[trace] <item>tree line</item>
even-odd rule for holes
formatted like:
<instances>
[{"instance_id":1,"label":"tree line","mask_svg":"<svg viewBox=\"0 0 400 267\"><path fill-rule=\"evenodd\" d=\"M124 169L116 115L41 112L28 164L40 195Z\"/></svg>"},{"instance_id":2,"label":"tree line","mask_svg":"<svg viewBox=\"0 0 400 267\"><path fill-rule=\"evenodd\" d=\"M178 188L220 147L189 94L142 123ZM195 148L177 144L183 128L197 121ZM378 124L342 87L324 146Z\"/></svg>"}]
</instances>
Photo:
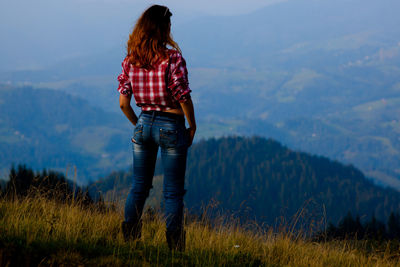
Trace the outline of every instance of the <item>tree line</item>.
<instances>
[{"instance_id":1,"label":"tree line","mask_svg":"<svg viewBox=\"0 0 400 267\"><path fill-rule=\"evenodd\" d=\"M360 240L364 239L385 240L391 240L395 239L400 240L400 214L397 212L391 212L386 224L376 218L375 215L372 215L369 221L362 223L358 214L355 219L349 211L346 216L336 226L330 222L326 230L327 231L321 231L314 236L315 240L349 239L355 239Z\"/></svg>"},{"instance_id":2,"label":"tree line","mask_svg":"<svg viewBox=\"0 0 400 267\"><path fill-rule=\"evenodd\" d=\"M76 203L85 207L91 206L95 206L98 208L104 208L104 202L101 196L97 196L96 200L91 196L87 187L82 187L77 185L65 178L64 174L57 172L44 170L35 172L30 168L25 165L19 165L16 167L12 166L9 173L9 180L3 184L3 188L0 187L0 192L1 196L7 199L12 199L32 197L36 197L38 196L64 203Z\"/></svg>"}]
</instances>

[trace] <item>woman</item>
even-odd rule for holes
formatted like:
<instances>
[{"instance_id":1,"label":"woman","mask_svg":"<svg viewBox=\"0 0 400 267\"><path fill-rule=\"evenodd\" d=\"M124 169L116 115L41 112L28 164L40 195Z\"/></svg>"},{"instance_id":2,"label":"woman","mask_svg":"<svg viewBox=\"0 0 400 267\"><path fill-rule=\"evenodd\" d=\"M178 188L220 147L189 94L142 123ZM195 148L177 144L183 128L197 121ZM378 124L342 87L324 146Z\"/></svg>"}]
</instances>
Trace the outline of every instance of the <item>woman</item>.
<instances>
[{"instance_id":1,"label":"woman","mask_svg":"<svg viewBox=\"0 0 400 267\"><path fill-rule=\"evenodd\" d=\"M196 125L193 105L190 95L191 90L188 85L188 75L185 61L181 54L178 44L172 38L170 32L170 18L172 14L166 6L153 5L142 14L129 37L127 44L127 55L122 64L122 73L118 76L120 97L119 98L120 106L124 114L135 127L132 140L134 164L133 173L133 185L126 200L125 211L125 219L122 225L122 231L126 240L134 240L141 237L141 216L145 201L149 194L152 184L158 148L161 147L161 153L164 169L164 177L163 190L165 202L166 234L169 249L184 250L185 234L183 228L183 198L185 193L184 184L187 150L192 143L196 130ZM141 114L137 117L130 104L132 93L135 99L137 106L141 107ZM185 129L185 116L190 127ZM168 44L173 49L167 49Z\"/></svg>"}]
</instances>

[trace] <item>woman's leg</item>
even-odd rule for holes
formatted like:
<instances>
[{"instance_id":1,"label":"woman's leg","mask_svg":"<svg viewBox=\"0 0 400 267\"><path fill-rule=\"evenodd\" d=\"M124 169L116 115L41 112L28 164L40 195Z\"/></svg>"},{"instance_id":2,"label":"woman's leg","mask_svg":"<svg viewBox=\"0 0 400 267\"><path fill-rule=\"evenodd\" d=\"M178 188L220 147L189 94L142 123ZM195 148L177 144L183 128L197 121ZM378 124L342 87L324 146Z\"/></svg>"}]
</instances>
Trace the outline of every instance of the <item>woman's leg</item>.
<instances>
[{"instance_id":1,"label":"woman's leg","mask_svg":"<svg viewBox=\"0 0 400 267\"><path fill-rule=\"evenodd\" d=\"M186 191L184 188L187 148L181 148L179 149L162 149L162 158L164 169L164 192L165 206L166 226L168 231L176 231L182 229L183 211L183 198Z\"/></svg>"},{"instance_id":2,"label":"woman's leg","mask_svg":"<svg viewBox=\"0 0 400 267\"><path fill-rule=\"evenodd\" d=\"M135 134L133 138L133 184L126 201L125 208L125 220L123 224L124 235L127 231L135 238L140 237L140 231L141 225L140 220L145 202L145 201L149 194L149 192L152 187L152 182L155 166L158 148L158 144L154 143L147 132L148 128L139 125L135 129ZM128 229L124 231L124 227Z\"/></svg>"},{"instance_id":3,"label":"woman's leg","mask_svg":"<svg viewBox=\"0 0 400 267\"><path fill-rule=\"evenodd\" d=\"M175 130L160 130L160 138L161 154L164 170L164 188L165 210L167 234L167 240L170 248L175 249L183 250L184 246L183 217L183 198L186 191L184 188L186 164L187 152L187 141L184 128L180 127Z\"/></svg>"},{"instance_id":4,"label":"woman's leg","mask_svg":"<svg viewBox=\"0 0 400 267\"><path fill-rule=\"evenodd\" d=\"M125 210L125 221L129 222L133 222L137 221L140 217L142 213L146 198L148 197L150 189L152 188L152 181L154 173L158 147L154 144L155 145L148 145L145 147L142 145L134 144L134 150L133 179L133 184L126 201Z\"/></svg>"}]
</instances>

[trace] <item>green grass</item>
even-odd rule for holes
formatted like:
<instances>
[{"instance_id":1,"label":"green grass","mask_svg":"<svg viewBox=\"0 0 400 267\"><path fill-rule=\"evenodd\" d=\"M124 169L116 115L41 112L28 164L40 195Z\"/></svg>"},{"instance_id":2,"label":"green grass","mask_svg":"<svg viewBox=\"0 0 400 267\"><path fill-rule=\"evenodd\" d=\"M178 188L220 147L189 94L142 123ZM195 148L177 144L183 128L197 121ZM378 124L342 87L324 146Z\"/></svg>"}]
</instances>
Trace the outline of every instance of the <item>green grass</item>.
<instances>
[{"instance_id":1,"label":"green grass","mask_svg":"<svg viewBox=\"0 0 400 267\"><path fill-rule=\"evenodd\" d=\"M160 216L144 216L144 222L142 239L135 242L124 242L120 229L123 213L118 209L102 211L95 208L84 208L78 203L63 204L36 195L35 197L13 200L0 199L0 266L168 266L400 266L399 257L399 245L395 246L351 241L313 242L302 239L299 235L295 236L284 230L278 234L255 225L252 231L244 230L233 222L229 225L217 224L213 227L203 221L188 222L186 226L187 239L185 252L170 252L165 242L165 226Z\"/></svg>"}]
</instances>

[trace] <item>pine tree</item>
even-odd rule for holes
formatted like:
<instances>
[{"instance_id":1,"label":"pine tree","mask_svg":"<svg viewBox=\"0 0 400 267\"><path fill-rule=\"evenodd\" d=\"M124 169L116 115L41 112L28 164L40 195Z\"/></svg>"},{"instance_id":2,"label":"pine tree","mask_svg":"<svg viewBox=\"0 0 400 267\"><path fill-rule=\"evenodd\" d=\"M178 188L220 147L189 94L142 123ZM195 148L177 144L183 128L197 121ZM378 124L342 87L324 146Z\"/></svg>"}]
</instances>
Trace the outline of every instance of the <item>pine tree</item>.
<instances>
[{"instance_id":1,"label":"pine tree","mask_svg":"<svg viewBox=\"0 0 400 267\"><path fill-rule=\"evenodd\" d=\"M373 214L370 222L366 223L365 228L365 234L367 238L375 239L380 240L386 238L386 229L384 224L380 221L376 219L375 214Z\"/></svg>"},{"instance_id":2,"label":"pine tree","mask_svg":"<svg viewBox=\"0 0 400 267\"><path fill-rule=\"evenodd\" d=\"M400 216L397 212L396 214L392 211L388 219L387 225L388 227L388 237L391 239L400 239Z\"/></svg>"},{"instance_id":3,"label":"pine tree","mask_svg":"<svg viewBox=\"0 0 400 267\"><path fill-rule=\"evenodd\" d=\"M14 167L13 165L11 169L9 176L9 180L6 186L6 193L10 196L26 196L31 185L34 179L34 174L32 170L27 168L26 165L18 165L17 170L17 172Z\"/></svg>"}]
</instances>

